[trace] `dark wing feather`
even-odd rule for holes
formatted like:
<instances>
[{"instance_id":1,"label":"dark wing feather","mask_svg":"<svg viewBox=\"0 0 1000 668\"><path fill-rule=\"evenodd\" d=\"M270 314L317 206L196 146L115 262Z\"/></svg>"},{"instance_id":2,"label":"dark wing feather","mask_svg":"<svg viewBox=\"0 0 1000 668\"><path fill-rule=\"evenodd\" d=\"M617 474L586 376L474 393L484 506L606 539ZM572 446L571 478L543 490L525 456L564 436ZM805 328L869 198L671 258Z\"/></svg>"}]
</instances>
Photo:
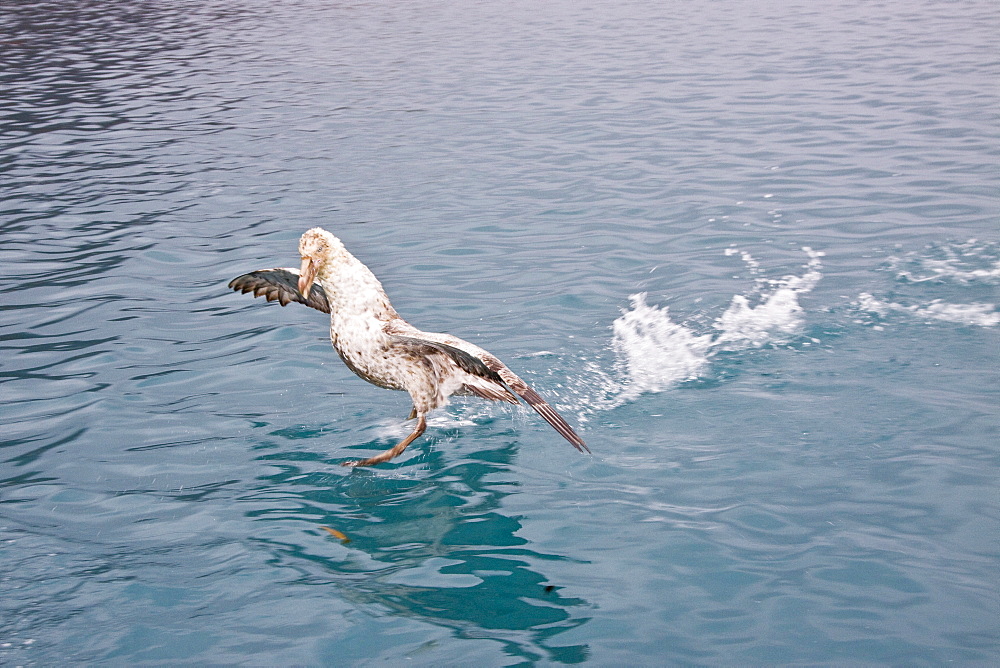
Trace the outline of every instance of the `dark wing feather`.
<instances>
[{"instance_id":1,"label":"dark wing feather","mask_svg":"<svg viewBox=\"0 0 1000 668\"><path fill-rule=\"evenodd\" d=\"M421 338L401 335L389 335L393 343L407 346L417 352L423 354L434 351L446 354L465 372L498 383L502 382L501 377L476 356L450 345Z\"/></svg>"},{"instance_id":2,"label":"dark wing feather","mask_svg":"<svg viewBox=\"0 0 1000 668\"><path fill-rule=\"evenodd\" d=\"M294 301L326 313L330 313L330 306L323 288L316 283L312 284L308 298L304 298L298 291L299 272L295 269L285 268L274 268L254 271L234 278L229 284L229 288L244 293L252 292L255 297L263 296L269 301L278 301L282 307Z\"/></svg>"},{"instance_id":3,"label":"dark wing feather","mask_svg":"<svg viewBox=\"0 0 1000 668\"><path fill-rule=\"evenodd\" d=\"M468 352L451 345L441 342L413 336L390 334L392 342L397 345L403 345L419 355L428 355L436 352L445 354L464 371L471 375L483 378L491 383L486 386L478 386L466 384L463 389L467 392L491 401L503 401L514 404L518 403L517 399L505 386L499 375L488 367L480 358Z\"/></svg>"},{"instance_id":4,"label":"dark wing feather","mask_svg":"<svg viewBox=\"0 0 1000 668\"><path fill-rule=\"evenodd\" d=\"M422 346L429 350L435 350L446 353L466 372L489 380L495 383L506 385L523 399L550 424L553 428L580 452L590 452L583 440L557 412L536 392L497 358L485 352L481 357L444 343L411 336L391 335L394 341L413 346ZM478 394L474 388L468 388L474 393ZM490 400L494 397L484 396Z\"/></svg>"}]
</instances>

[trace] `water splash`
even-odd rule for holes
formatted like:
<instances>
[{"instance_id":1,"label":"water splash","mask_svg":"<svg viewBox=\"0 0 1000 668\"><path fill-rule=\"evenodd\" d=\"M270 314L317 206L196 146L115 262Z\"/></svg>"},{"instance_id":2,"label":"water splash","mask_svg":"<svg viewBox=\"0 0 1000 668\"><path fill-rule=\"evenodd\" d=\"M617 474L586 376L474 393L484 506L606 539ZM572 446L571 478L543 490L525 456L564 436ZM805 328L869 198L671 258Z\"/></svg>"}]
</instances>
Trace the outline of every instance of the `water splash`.
<instances>
[{"instance_id":1,"label":"water splash","mask_svg":"<svg viewBox=\"0 0 1000 668\"><path fill-rule=\"evenodd\" d=\"M799 332L803 323L803 311L798 302L798 297L811 291L822 277L820 270L823 253L807 247L802 248L809 258L802 276L788 275L778 279L757 278L754 294L749 297L741 295L734 296L728 309L714 322L719 333L713 342L713 347L730 350L784 343ZM752 273L759 268L758 264L744 252L740 251ZM731 255L738 251L729 248L726 255ZM757 302L755 306L750 305L755 297Z\"/></svg>"},{"instance_id":2,"label":"water splash","mask_svg":"<svg viewBox=\"0 0 1000 668\"><path fill-rule=\"evenodd\" d=\"M900 257L892 256L888 258L888 267L896 273L897 280L914 283L930 282L956 282L961 283L980 282L993 283L1000 282L1000 244L971 239L963 243L949 243L929 245L922 251L908 253Z\"/></svg>"},{"instance_id":3,"label":"water splash","mask_svg":"<svg viewBox=\"0 0 1000 668\"><path fill-rule=\"evenodd\" d=\"M632 399L644 392L658 392L681 381L696 378L708 363L708 354L714 340L711 334L698 335L686 326L671 321L668 308L646 305L646 293L630 295L631 309L624 312L612 325L613 335L612 347L623 367L624 374L618 399L622 402Z\"/></svg>"},{"instance_id":4,"label":"water splash","mask_svg":"<svg viewBox=\"0 0 1000 668\"><path fill-rule=\"evenodd\" d=\"M611 409L633 400L643 393L662 391L679 383L703 376L716 353L789 343L800 332L804 321L804 312L798 301L800 296L811 291L822 277L820 272L823 253L803 247L809 259L801 275L787 275L777 279L764 278L759 263L748 253L732 248L726 250L727 255L739 254L756 281L749 293L734 296L725 312L712 323L710 332L699 332L687 324L673 321L668 307L648 305L646 292L630 295L630 308L612 323L613 336L611 349L616 357L609 368L598 361L588 361L584 366L584 373L570 382L572 404L560 404L561 408L577 411L582 422L593 412Z\"/></svg>"},{"instance_id":5,"label":"water splash","mask_svg":"<svg viewBox=\"0 0 1000 668\"><path fill-rule=\"evenodd\" d=\"M884 318L892 313L903 313L922 320L933 320L970 326L991 327L1000 325L1000 315L995 304L983 303L973 303L965 304L947 303L937 298L925 305L906 305L899 303L879 300L869 293L861 293L854 305L858 309Z\"/></svg>"},{"instance_id":6,"label":"water splash","mask_svg":"<svg viewBox=\"0 0 1000 668\"><path fill-rule=\"evenodd\" d=\"M981 301L955 303L948 297L954 298L959 290L964 293L971 289L978 293L989 292L1000 280L1000 243L970 239L961 243L953 242L930 244L920 250L888 258L887 268L894 272L897 282L892 299L880 298L868 292L861 293L852 305L863 317L856 322L874 323L876 328L882 329L882 321L894 315L910 320L946 322L968 326L991 327L1000 325L1000 315L995 304ZM898 292L916 292L904 286L922 284L919 294L902 295ZM928 291L939 292L946 291L945 298L928 299Z\"/></svg>"},{"instance_id":7,"label":"water splash","mask_svg":"<svg viewBox=\"0 0 1000 668\"><path fill-rule=\"evenodd\" d=\"M803 340L802 331L807 317L799 299L813 290L821 279L823 253L803 246L807 259L801 273L768 279L759 262L748 253L735 247L725 250L727 256L739 255L754 283L746 293L734 295L724 312L706 325L703 313L696 313L688 320L676 320L668 306L649 305L647 292L630 295L630 305L612 324L612 340L608 349L591 358L575 357L571 363L558 364L548 370L548 376L561 375L555 369L576 368L579 372L561 382L548 382L546 392L558 410L573 414L584 424L593 414L614 409L647 393L661 392L682 383L704 377L719 353L782 345L818 343L817 339ZM970 241L965 244L938 246L933 259L914 254L893 261L907 264L910 270L899 270L898 279L915 282L946 278L955 282L988 281L1000 272L1000 245ZM868 293L862 293L852 305L857 310L881 319L895 313L928 321L947 322L970 326L993 327L1000 325L1000 311L991 303L950 303L940 299L911 304L880 300Z\"/></svg>"}]
</instances>

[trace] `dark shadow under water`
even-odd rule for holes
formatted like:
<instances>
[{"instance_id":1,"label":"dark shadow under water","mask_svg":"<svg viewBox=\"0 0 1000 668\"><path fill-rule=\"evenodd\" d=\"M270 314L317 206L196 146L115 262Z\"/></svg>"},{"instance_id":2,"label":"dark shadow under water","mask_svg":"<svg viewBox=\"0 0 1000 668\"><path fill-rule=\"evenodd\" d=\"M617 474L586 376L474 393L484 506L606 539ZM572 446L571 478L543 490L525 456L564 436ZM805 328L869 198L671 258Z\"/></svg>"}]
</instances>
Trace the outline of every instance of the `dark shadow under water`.
<instances>
[{"instance_id":1,"label":"dark shadow under water","mask_svg":"<svg viewBox=\"0 0 1000 668\"><path fill-rule=\"evenodd\" d=\"M509 468L519 448L512 442L498 448L478 451L458 460L432 448L433 440L427 442L419 471L414 472L413 461L383 464L377 469L355 469L343 476L319 470L303 473L302 459L334 467L338 463L320 455L299 451L268 454L259 458L281 469L278 473L260 477L264 487L252 497L257 503L270 497L279 503L247 514L254 521L308 524L300 542L261 541L285 567L297 569L302 575L297 583L332 587L331 595L344 598L373 617L400 616L451 629L457 639L490 639L502 644L505 654L529 661L582 662L590 655L587 645L560 646L553 642L559 634L587 622L572 610L589 605L582 599L563 596L557 583L550 583L543 573L545 561L566 561L566 556L536 552L519 534L521 518L504 514L503 499L516 491L519 484ZM342 541L348 553L334 557L317 552L317 545ZM322 436L318 430L308 435L298 431L296 438ZM385 445L374 441L364 446L375 450ZM347 538L339 538L323 528L328 527ZM394 475L405 469L407 478Z\"/></svg>"}]
</instances>

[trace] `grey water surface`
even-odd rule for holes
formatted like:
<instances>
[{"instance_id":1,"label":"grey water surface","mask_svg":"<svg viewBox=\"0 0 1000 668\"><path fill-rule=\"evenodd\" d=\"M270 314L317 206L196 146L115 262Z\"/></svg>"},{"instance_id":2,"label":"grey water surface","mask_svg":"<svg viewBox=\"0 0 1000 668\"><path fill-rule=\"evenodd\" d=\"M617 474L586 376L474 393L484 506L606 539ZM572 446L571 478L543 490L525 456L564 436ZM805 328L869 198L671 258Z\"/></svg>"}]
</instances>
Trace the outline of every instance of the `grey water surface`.
<instances>
[{"instance_id":1,"label":"grey water surface","mask_svg":"<svg viewBox=\"0 0 1000 668\"><path fill-rule=\"evenodd\" d=\"M188 665L996 665L1000 660L1000 13L992 0L780 2L265 2L261 0L23 1L0 6L0 665ZM427 434L396 461L363 471L337 464L384 450L406 434L407 397L363 383L330 350L325 316L295 304L285 308L227 290L228 279L255 268L298 265L297 237L317 224L332 231L380 277L400 313L421 329L452 332L498 354L576 425L594 454L578 454L529 409L459 399L433 416Z\"/></svg>"}]
</instances>

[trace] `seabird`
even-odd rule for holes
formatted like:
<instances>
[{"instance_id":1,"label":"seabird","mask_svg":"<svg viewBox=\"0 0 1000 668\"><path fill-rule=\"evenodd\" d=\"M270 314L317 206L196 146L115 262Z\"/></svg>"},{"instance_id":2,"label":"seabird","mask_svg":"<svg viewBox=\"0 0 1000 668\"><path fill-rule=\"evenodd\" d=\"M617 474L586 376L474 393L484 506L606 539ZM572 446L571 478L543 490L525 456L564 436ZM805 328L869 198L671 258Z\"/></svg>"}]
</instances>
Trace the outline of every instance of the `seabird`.
<instances>
[{"instance_id":1,"label":"seabird","mask_svg":"<svg viewBox=\"0 0 1000 668\"><path fill-rule=\"evenodd\" d=\"M237 277L228 284L231 289L285 305L294 301L329 314L331 344L349 369L363 379L380 387L408 392L414 405L408 419L417 419L414 430L397 445L376 456L358 461L343 462L344 466L368 466L387 461L399 455L426 430L426 414L433 409L444 406L451 395L473 395L489 400L518 404L516 393L580 452L590 452L584 442L561 416L539 395L495 356L473 344L448 334L421 331L402 319L393 308L381 284L369 268L351 254L336 236L317 226L305 232L299 242L301 268L277 268L254 271Z\"/></svg>"}]
</instances>

